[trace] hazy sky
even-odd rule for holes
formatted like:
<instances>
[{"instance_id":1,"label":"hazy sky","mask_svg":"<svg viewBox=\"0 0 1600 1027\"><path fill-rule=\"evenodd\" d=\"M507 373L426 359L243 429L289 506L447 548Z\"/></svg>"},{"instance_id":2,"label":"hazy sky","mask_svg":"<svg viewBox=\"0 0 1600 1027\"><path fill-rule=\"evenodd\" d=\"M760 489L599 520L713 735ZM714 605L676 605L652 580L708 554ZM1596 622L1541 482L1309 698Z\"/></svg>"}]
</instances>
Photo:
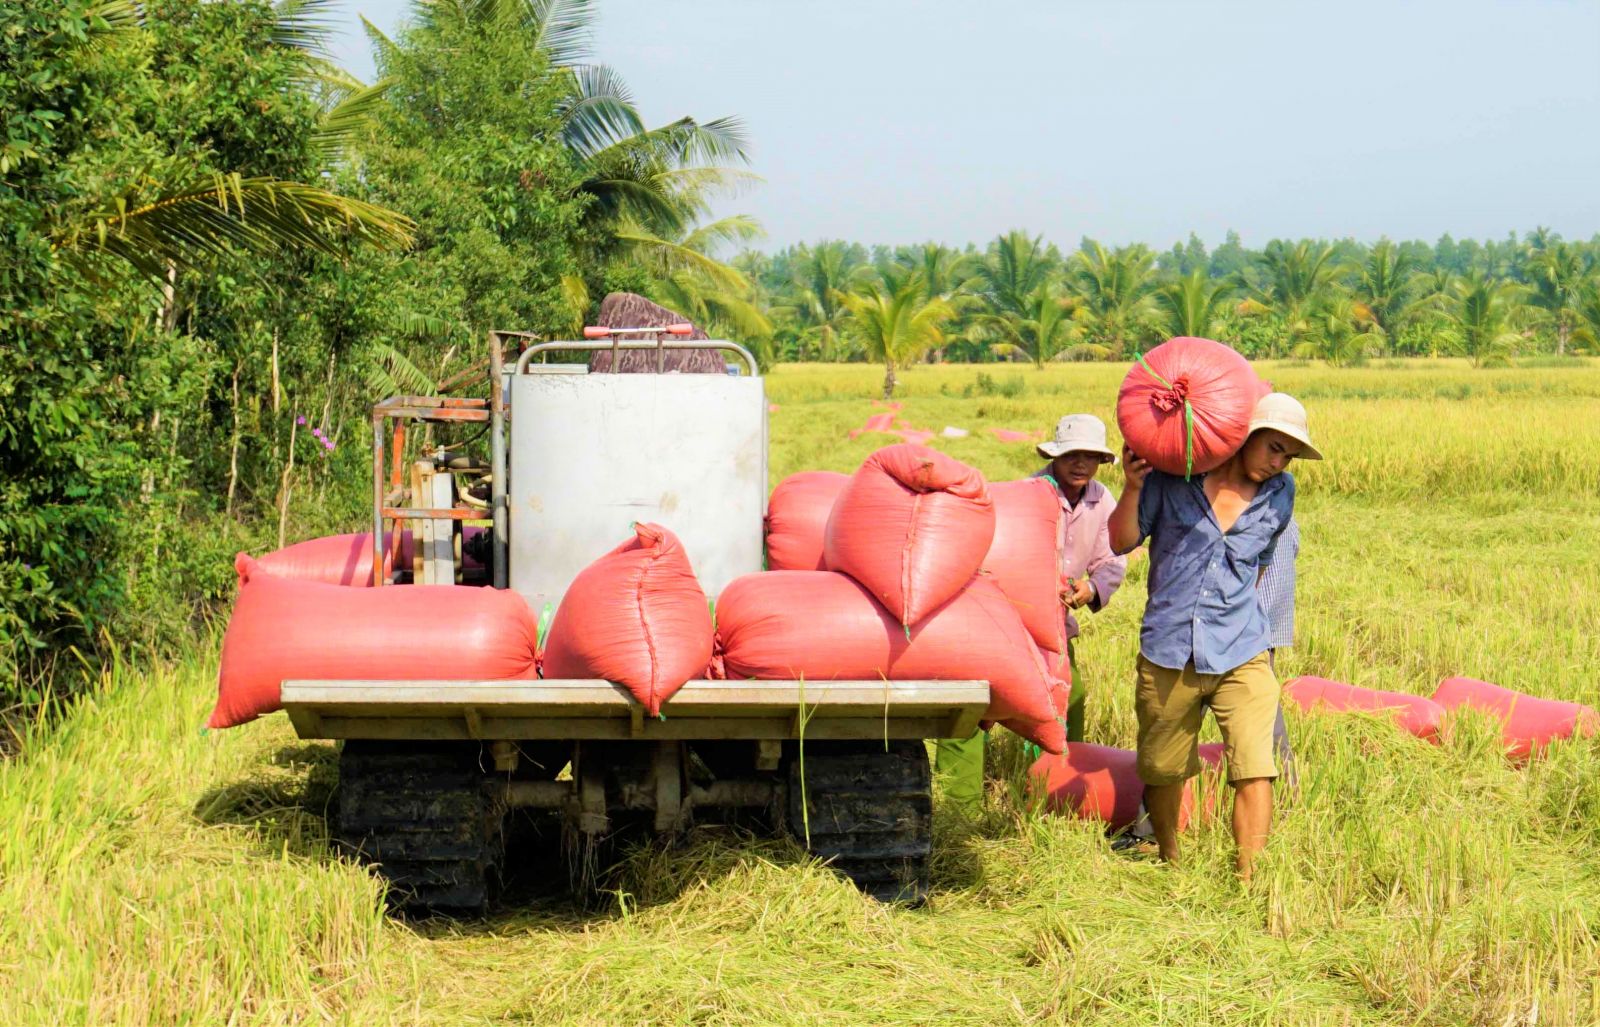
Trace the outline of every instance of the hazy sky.
<instances>
[{"instance_id":1,"label":"hazy sky","mask_svg":"<svg viewBox=\"0 0 1600 1027\"><path fill-rule=\"evenodd\" d=\"M1095 2L892 0L599 0L594 55L624 74L648 123L736 114L747 120L760 187L721 208L753 214L767 227L769 247L826 237L885 243L982 241L1019 226L1070 248L1083 236L1164 247L1194 231L1211 244L1235 228L1250 246L1276 236L1498 237L1544 224L1581 239L1600 231L1600 0L1564 2L1293 2L1106 0ZM366 77L372 67L356 14L393 31L411 4L406 0L346 0L351 32L339 41L340 62Z\"/></svg>"}]
</instances>

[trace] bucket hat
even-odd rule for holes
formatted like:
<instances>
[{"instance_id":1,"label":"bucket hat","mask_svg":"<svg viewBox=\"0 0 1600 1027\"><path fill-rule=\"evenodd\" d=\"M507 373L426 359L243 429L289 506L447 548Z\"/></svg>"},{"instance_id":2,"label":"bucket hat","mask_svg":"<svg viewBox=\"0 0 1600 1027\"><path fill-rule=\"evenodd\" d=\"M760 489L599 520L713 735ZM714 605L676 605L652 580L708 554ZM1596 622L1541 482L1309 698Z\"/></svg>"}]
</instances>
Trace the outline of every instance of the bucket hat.
<instances>
[{"instance_id":1,"label":"bucket hat","mask_svg":"<svg viewBox=\"0 0 1600 1027\"><path fill-rule=\"evenodd\" d=\"M1261 398L1256 404L1249 425L1248 433L1253 435L1257 431L1267 429L1279 432L1301 443L1303 448L1298 455L1298 459L1323 460L1322 455L1312 442L1309 433L1307 412L1299 401L1286 393L1272 392Z\"/></svg>"},{"instance_id":2,"label":"bucket hat","mask_svg":"<svg viewBox=\"0 0 1600 1027\"><path fill-rule=\"evenodd\" d=\"M1062 417L1058 422L1053 440L1041 443L1036 447L1039 454L1048 459L1053 459L1069 452L1079 451L1096 453L1102 457L1102 463L1114 461L1115 455L1107 444L1107 430L1105 424L1097 417L1087 414L1073 414Z\"/></svg>"}]
</instances>

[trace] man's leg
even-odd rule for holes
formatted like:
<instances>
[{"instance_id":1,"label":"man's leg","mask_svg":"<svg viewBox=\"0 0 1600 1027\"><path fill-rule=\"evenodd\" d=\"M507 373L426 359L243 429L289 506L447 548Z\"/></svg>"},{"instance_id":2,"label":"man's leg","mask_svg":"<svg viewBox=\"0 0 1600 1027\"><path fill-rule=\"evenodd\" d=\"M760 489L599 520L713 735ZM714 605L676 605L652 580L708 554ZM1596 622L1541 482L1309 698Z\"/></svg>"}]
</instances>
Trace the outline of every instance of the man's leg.
<instances>
[{"instance_id":1,"label":"man's leg","mask_svg":"<svg viewBox=\"0 0 1600 1027\"><path fill-rule=\"evenodd\" d=\"M980 729L967 739L943 739L936 742L935 769L943 781L943 796L969 816L975 815L982 809L984 794L984 753L985 733Z\"/></svg>"},{"instance_id":2,"label":"man's leg","mask_svg":"<svg viewBox=\"0 0 1600 1027\"><path fill-rule=\"evenodd\" d=\"M1145 803L1162 859L1176 864L1179 857L1177 830L1185 782L1199 772L1198 737L1203 713L1201 684L1191 665L1181 671L1156 666L1140 655L1137 660L1136 711L1138 722L1137 772L1145 785Z\"/></svg>"},{"instance_id":3,"label":"man's leg","mask_svg":"<svg viewBox=\"0 0 1600 1027\"><path fill-rule=\"evenodd\" d=\"M1242 878L1250 879L1256 854L1264 847L1270 830L1272 810L1272 782L1276 777L1272 727L1281 698L1281 691L1265 651L1223 676L1211 698L1211 706L1223 736L1230 784L1235 790L1232 824L1237 848L1237 867Z\"/></svg>"},{"instance_id":4,"label":"man's leg","mask_svg":"<svg viewBox=\"0 0 1600 1027\"><path fill-rule=\"evenodd\" d=\"M1144 799L1161 860L1175 864L1179 861L1178 825L1184 791L1187 781L1172 785L1146 785Z\"/></svg>"},{"instance_id":5,"label":"man's leg","mask_svg":"<svg viewBox=\"0 0 1600 1027\"><path fill-rule=\"evenodd\" d=\"M1232 816L1232 828L1237 848L1236 867L1242 879L1248 881L1252 876L1254 859L1264 846L1269 835L1273 808L1272 778L1256 778L1234 782L1234 806Z\"/></svg>"},{"instance_id":6,"label":"man's leg","mask_svg":"<svg viewBox=\"0 0 1600 1027\"><path fill-rule=\"evenodd\" d=\"M1086 685L1081 679L1075 655L1075 641L1068 641L1067 655L1071 681L1069 702L1067 712L1066 735L1068 741L1080 743L1084 740Z\"/></svg>"}]
</instances>

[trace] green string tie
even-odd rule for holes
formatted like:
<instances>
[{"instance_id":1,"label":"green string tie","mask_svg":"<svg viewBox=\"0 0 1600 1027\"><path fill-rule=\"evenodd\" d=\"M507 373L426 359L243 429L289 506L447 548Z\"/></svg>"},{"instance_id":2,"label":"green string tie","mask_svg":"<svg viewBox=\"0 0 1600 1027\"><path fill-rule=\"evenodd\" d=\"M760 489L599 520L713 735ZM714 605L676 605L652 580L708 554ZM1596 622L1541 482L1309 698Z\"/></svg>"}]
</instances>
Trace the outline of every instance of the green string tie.
<instances>
[{"instance_id":1,"label":"green string tie","mask_svg":"<svg viewBox=\"0 0 1600 1027\"><path fill-rule=\"evenodd\" d=\"M1136 354L1136 360L1150 375L1171 392L1169 399L1182 401L1186 428L1185 473L1185 481L1190 480L1192 475L1194 448L1194 427L1192 406L1187 396L1187 388L1181 391L1175 386L1167 381L1150 367L1142 354Z\"/></svg>"},{"instance_id":2,"label":"green string tie","mask_svg":"<svg viewBox=\"0 0 1600 1027\"><path fill-rule=\"evenodd\" d=\"M537 624L536 639L536 647L542 649L553 615L553 608L551 603L547 602L543 605Z\"/></svg>"}]
</instances>

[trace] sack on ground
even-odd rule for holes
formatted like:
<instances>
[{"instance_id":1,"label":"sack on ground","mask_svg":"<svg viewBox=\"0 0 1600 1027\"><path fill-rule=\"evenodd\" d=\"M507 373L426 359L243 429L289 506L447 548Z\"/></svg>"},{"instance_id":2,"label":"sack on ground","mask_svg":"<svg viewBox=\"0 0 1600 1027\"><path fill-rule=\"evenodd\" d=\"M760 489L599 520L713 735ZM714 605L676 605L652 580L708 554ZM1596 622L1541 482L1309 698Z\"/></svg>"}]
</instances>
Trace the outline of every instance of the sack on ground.
<instances>
[{"instance_id":1,"label":"sack on ground","mask_svg":"<svg viewBox=\"0 0 1600 1027\"><path fill-rule=\"evenodd\" d=\"M1139 820L1145 787L1137 773L1135 751L1088 743L1068 742L1062 755L1044 755L1029 768L1031 793L1051 812L1104 822L1112 830L1126 829ZM1225 786L1219 771L1223 758L1223 746L1215 742L1199 746L1206 799L1202 807L1207 817L1214 814L1219 790ZM1186 828L1194 812L1196 787L1194 779L1186 782L1179 818L1179 830Z\"/></svg>"},{"instance_id":2,"label":"sack on ground","mask_svg":"<svg viewBox=\"0 0 1600 1027\"><path fill-rule=\"evenodd\" d=\"M1065 653L1066 645L1064 609L1060 601L1063 574L1061 545L1063 512L1055 488L1043 477L989 484L995 515L994 537L982 564L1012 603L1037 644L1053 653Z\"/></svg>"},{"instance_id":3,"label":"sack on ground","mask_svg":"<svg viewBox=\"0 0 1600 1027\"><path fill-rule=\"evenodd\" d=\"M827 471L807 471L788 476L774 489L769 500L765 526L767 570L823 570L823 542L825 529L835 501L849 480L849 475Z\"/></svg>"},{"instance_id":4,"label":"sack on ground","mask_svg":"<svg viewBox=\"0 0 1600 1027\"><path fill-rule=\"evenodd\" d=\"M1537 698L1480 680L1463 677L1450 677L1441 682L1432 699L1446 710L1469 708L1483 712L1502 721L1502 738L1511 759L1521 760L1540 753L1554 740L1571 738L1575 735L1591 736L1600 730L1600 712L1582 703Z\"/></svg>"},{"instance_id":5,"label":"sack on ground","mask_svg":"<svg viewBox=\"0 0 1600 1027\"><path fill-rule=\"evenodd\" d=\"M987 484L979 471L928 447L908 443L886 447L872 454L851 477L835 503L825 531L824 558L827 569L846 573L867 588L903 625L914 625L958 593L980 568L994 536L994 511Z\"/></svg>"},{"instance_id":6,"label":"sack on ground","mask_svg":"<svg viewBox=\"0 0 1600 1027\"><path fill-rule=\"evenodd\" d=\"M223 641L218 700L207 726L214 728L237 726L280 708L280 686L284 680L532 679L535 675L536 621L523 598L515 592L460 586L390 587L363 589L281 578L261 572L257 561L244 553L235 558L241 585Z\"/></svg>"},{"instance_id":7,"label":"sack on ground","mask_svg":"<svg viewBox=\"0 0 1600 1027\"><path fill-rule=\"evenodd\" d=\"M1283 697L1305 711L1321 708L1336 711L1389 712L1402 729L1419 738L1437 742L1445 711L1439 704L1427 698L1403 693L1364 688L1313 676L1302 676L1287 682L1283 688Z\"/></svg>"},{"instance_id":8,"label":"sack on ground","mask_svg":"<svg viewBox=\"0 0 1600 1027\"><path fill-rule=\"evenodd\" d=\"M1171 474L1201 473L1214 469L1235 453L1246 440L1250 418L1261 391L1259 379L1246 358L1224 344L1203 338L1176 337L1154 348L1130 368L1121 386L1117 403L1117 422L1128 448L1158 469Z\"/></svg>"},{"instance_id":9,"label":"sack on ground","mask_svg":"<svg viewBox=\"0 0 1600 1027\"><path fill-rule=\"evenodd\" d=\"M980 575L955 597L912 627L909 633L861 584L842 574L831 572L780 571L749 575L731 581L717 601L717 624L721 667L728 678L835 680L989 680L992 698L984 719L999 722L1050 751L1060 751L1065 736L1051 699L1052 679L1014 609L988 575Z\"/></svg>"},{"instance_id":10,"label":"sack on ground","mask_svg":"<svg viewBox=\"0 0 1600 1027\"><path fill-rule=\"evenodd\" d=\"M544 678L602 678L626 686L652 717L661 714L661 704L691 679L703 677L712 654L713 632L708 603L677 537L657 524L636 523L635 536L581 571L567 590L551 624L541 658Z\"/></svg>"}]
</instances>

